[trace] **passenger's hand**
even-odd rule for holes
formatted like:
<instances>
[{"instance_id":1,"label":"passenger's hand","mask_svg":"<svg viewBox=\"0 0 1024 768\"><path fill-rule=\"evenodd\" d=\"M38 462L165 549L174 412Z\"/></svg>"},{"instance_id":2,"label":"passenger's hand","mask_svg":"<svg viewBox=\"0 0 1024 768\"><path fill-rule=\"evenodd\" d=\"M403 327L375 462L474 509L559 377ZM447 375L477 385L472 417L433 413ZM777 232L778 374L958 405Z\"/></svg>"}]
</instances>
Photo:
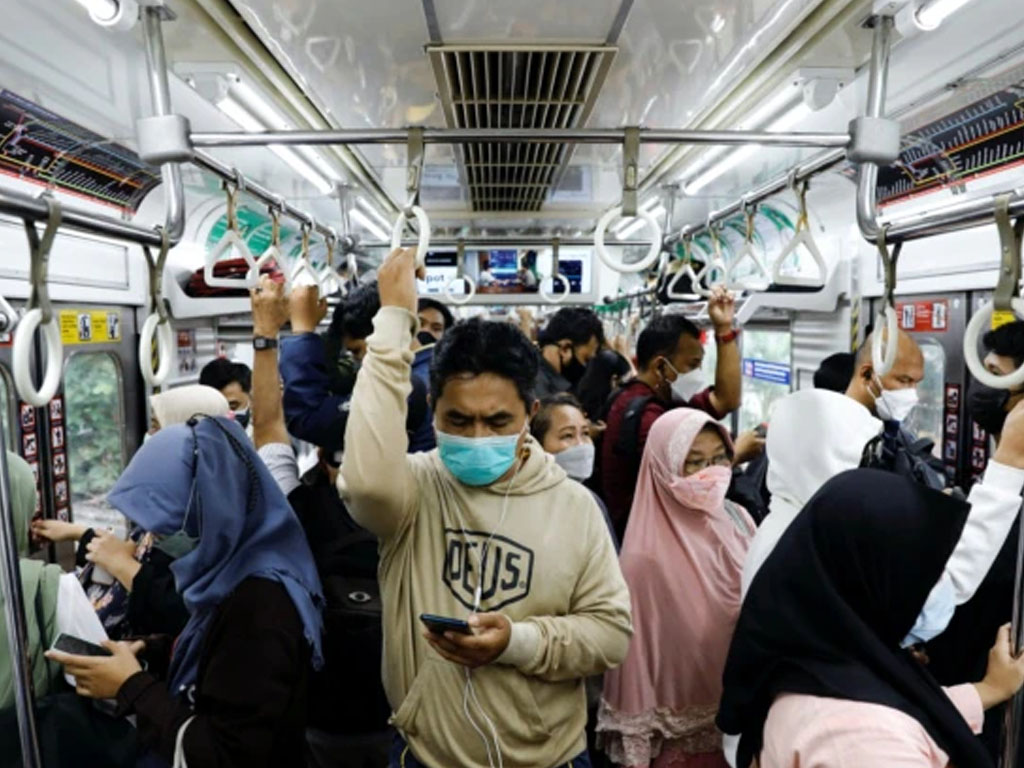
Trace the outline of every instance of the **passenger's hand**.
<instances>
[{"instance_id":1,"label":"passenger's hand","mask_svg":"<svg viewBox=\"0 0 1024 768\"><path fill-rule=\"evenodd\" d=\"M735 300L731 294L724 286L717 285L712 288L707 307L708 313L713 325L716 335L723 335L728 333L732 330L735 316Z\"/></svg>"},{"instance_id":2,"label":"passenger's hand","mask_svg":"<svg viewBox=\"0 0 1024 768\"><path fill-rule=\"evenodd\" d=\"M997 448L993 459L999 463L1017 468L1024 469L1024 400L1022 400L1007 415Z\"/></svg>"},{"instance_id":3,"label":"passenger's hand","mask_svg":"<svg viewBox=\"0 0 1024 768\"><path fill-rule=\"evenodd\" d=\"M292 288L290 299L291 328L294 333L303 333L314 332L327 313L327 301L319 297L319 290L318 286L297 285Z\"/></svg>"},{"instance_id":4,"label":"passenger's hand","mask_svg":"<svg viewBox=\"0 0 1024 768\"><path fill-rule=\"evenodd\" d=\"M425 269L416 270L416 248L400 249L391 252L378 270L377 277L381 305L405 308L415 315L417 311L417 295L416 276L425 277Z\"/></svg>"},{"instance_id":5,"label":"passenger's hand","mask_svg":"<svg viewBox=\"0 0 1024 768\"><path fill-rule=\"evenodd\" d=\"M63 665L65 669L76 681L76 692L80 695L97 699L114 699L122 685L142 668L136 656L145 647L143 642L113 642L108 640L101 644L114 654L108 657L80 656L52 650L45 652L46 658Z\"/></svg>"},{"instance_id":6,"label":"passenger's hand","mask_svg":"<svg viewBox=\"0 0 1024 768\"><path fill-rule=\"evenodd\" d=\"M984 679L975 685L983 704L983 708L987 710L1009 699L1024 686L1024 654L1019 658L1013 658L1010 637L1010 624L1004 624L998 631L995 644L990 651L987 670Z\"/></svg>"},{"instance_id":7,"label":"passenger's hand","mask_svg":"<svg viewBox=\"0 0 1024 768\"><path fill-rule=\"evenodd\" d=\"M141 564L133 558L137 546L134 542L122 540L112 533L99 530L87 546L86 560L103 568L129 589L135 576L141 568Z\"/></svg>"},{"instance_id":8,"label":"passenger's hand","mask_svg":"<svg viewBox=\"0 0 1024 768\"><path fill-rule=\"evenodd\" d=\"M86 526L50 519L40 519L32 522L31 531L36 537L53 542L72 541L81 539L88 530Z\"/></svg>"},{"instance_id":9,"label":"passenger's hand","mask_svg":"<svg viewBox=\"0 0 1024 768\"><path fill-rule=\"evenodd\" d=\"M749 430L740 434L735 441L735 454L733 463L737 466L752 460L758 457L764 452L765 444L765 438L759 436L755 430Z\"/></svg>"},{"instance_id":10,"label":"passenger's hand","mask_svg":"<svg viewBox=\"0 0 1024 768\"><path fill-rule=\"evenodd\" d=\"M433 647L442 656L451 662L472 668L488 665L496 660L507 648L511 634L511 621L500 613L473 614L467 621L473 630L473 635L465 635L455 632L447 632L442 636L428 631L423 634Z\"/></svg>"},{"instance_id":11,"label":"passenger's hand","mask_svg":"<svg viewBox=\"0 0 1024 768\"><path fill-rule=\"evenodd\" d=\"M283 284L275 282L267 275L262 275L259 286L250 290L253 322L253 331L255 336L274 338L278 336L280 330L289 319L290 313L289 301L285 294Z\"/></svg>"}]
</instances>

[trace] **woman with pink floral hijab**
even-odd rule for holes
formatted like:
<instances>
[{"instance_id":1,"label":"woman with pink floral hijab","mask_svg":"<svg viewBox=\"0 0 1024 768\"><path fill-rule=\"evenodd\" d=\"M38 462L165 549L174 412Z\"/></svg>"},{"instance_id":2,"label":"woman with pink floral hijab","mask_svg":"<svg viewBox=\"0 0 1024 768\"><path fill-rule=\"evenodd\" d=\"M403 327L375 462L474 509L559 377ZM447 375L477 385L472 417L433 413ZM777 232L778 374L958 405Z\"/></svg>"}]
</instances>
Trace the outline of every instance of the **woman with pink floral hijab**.
<instances>
[{"instance_id":1,"label":"woman with pink floral hijab","mask_svg":"<svg viewBox=\"0 0 1024 768\"><path fill-rule=\"evenodd\" d=\"M725 768L721 737L714 724L722 689L722 674L741 600L741 567L756 526L744 509L724 499L730 482L733 444L726 430L706 414L692 409L675 409L660 417L651 430L643 456L636 493L619 561L630 588L635 633L624 666L607 673L598 723L599 742L614 763L631 768Z\"/></svg>"}]
</instances>

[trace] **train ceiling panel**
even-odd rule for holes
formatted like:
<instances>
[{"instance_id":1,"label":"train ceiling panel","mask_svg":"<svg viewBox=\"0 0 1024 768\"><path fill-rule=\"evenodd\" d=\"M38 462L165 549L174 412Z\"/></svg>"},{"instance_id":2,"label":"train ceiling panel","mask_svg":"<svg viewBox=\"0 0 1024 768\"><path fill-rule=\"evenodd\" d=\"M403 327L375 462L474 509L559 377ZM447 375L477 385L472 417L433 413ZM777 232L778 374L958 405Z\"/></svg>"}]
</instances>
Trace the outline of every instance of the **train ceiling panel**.
<instances>
[{"instance_id":1,"label":"train ceiling panel","mask_svg":"<svg viewBox=\"0 0 1024 768\"><path fill-rule=\"evenodd\" d=\"M504 128L574 128L585 124L616 52L613 46L513 46L493 48L469 46L436 46L429 48L447 124L451 127L475 129ZM563 172L571 149L566 143L491 143L465 144L461 149L463 177L472 211L539 211Z\"/></svg>"}]
</instances>

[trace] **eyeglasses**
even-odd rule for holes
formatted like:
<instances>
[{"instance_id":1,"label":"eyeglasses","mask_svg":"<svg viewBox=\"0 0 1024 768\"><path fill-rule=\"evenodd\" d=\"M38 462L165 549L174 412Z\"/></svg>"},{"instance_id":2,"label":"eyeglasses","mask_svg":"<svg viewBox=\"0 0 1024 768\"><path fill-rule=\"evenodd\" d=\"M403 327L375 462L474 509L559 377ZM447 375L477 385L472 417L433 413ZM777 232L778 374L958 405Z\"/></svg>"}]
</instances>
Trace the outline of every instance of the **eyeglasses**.
<instances>
[{"instance_id":1,"label":"eyeglasses","mask_svg":"<svg viewBox=\"0 0 1024 768\"><path fill-rule=\"evenodd\" d=\"M684 471L687 475L696 473L712 466L719 466L726 467L731 465L731 460L726 454L720 454L709 459L693 460L685 460L683 467Z\"/></svg>"}]
</instances>

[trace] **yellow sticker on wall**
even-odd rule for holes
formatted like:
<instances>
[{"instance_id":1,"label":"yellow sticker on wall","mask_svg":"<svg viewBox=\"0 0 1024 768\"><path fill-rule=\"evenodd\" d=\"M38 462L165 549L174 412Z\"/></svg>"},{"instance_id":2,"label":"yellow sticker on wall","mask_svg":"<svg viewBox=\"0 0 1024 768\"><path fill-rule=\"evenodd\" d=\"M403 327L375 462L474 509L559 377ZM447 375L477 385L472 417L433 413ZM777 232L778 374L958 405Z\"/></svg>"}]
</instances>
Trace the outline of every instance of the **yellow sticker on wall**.
<instances>
[{"instance_id":1,"label":"yellow sticker on wall","mask_svg":"<svg viewBox=\"0 0 1024 768\"><path fill-rule=\"evenodd\" d=\"M61 340L64 345L114 343L121 342L121 314L119 310L99 310L72 309L68 310L60 310L59 315Z\"/></svg>"}]
</instances>

